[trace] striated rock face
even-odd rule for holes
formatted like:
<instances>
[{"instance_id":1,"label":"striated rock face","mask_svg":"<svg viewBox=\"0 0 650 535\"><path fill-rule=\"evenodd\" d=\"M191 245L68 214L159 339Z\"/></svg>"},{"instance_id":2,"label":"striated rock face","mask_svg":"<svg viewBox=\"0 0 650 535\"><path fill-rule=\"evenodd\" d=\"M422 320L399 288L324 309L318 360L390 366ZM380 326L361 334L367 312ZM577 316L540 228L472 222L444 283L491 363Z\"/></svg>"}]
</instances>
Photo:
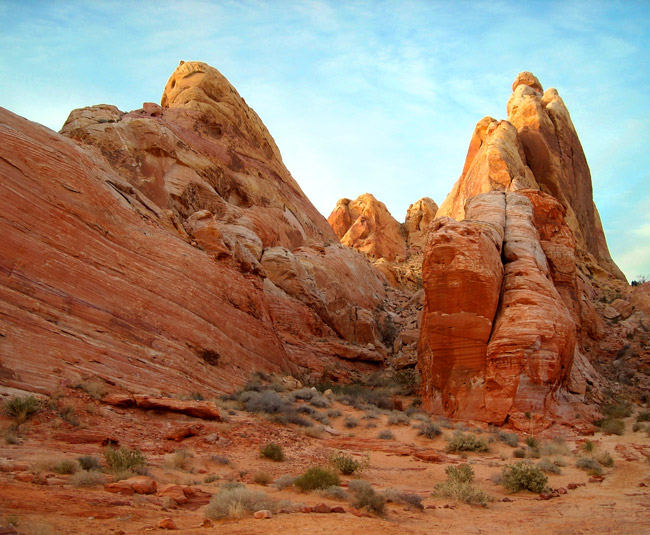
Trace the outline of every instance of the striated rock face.
<instances>
[{"instance_id":1,"label":"striated rock face","mask_svg":"<svg viewBox=\"0 0 650 535\"><path fill-rule=\"evenodd\" d=\"M573 316L551 280L549 261L543 247L539 229L548 231L552 223L534 214L554 213L559 233L567 228L562 218L563 207L550 196L535 190L522 190L516 193L491 192L475 196L467 202L465 221L459 222L446 218L436 219L425 253L423 272L426 300L419 350L419 366L423 377L425 405L431 410L455 417L476 419L502 425L506 420L522 425L525 411L542 416L553 409L555 395L570 370L576 343L576 329ZM556 253L548 246L551 255Z\"/></svg>"},{"instance_id":2,"label":"striated rock face","mask_svg":"<svg viewBox=\"0 0 650 535\"><path fill-rule=\"evenodd\" d=\"M406 258L406 242L400 225L391 215L384 204L378 201L370 193L359 196L356 200L343 199L339 200L335 208L328 218L329 223L343 244L363 252L372 259L384 258L389 261L393 261Z\"/></svg>"},{"instance_id":3,"label":"striated rock face","mask_svg":"<svg viewBox=\"0 0 650 535\"><path fill-rule=\"evenodd\" d=\"M423 402L429 409L455 417L476 419L498 424L509 423L524 430L532 421L548 426L554 417L567 418L567 411L558 403L574 394L582 396L600 377L585 354L596 360L616 347L615 336L607 342L604 335L612 327L604 324L633 313L623 275L610 258L593 201L589 169L566 107L554 89L544 90L533 74L524 72L517 76L508 105L508 122L487 117L479 121L473 135L462 174L438 210L425 251L423 278L426 296L417 357L423 380ZM628 340L636 339L627 331ZM612 301L608 307L601 302Z\"/></svg>"},{"instance_id":4,"label":"striated rock face","mask_svg":"<svg viewBox=\"0 0 650 535\"><path fill-rule=\"evenodd\" d=\"M341 376L381 363L387 354L379 330L378 306L385 298L384 279L362 255L341 245L325 220L309 202L282 163L278 149L261 121L219 72L203 63L193 62L181 64L168 83L160 105L148 104L130 114L105 105L73 111L60 135L0 109L0 196L4 218L0 219L0 375L3 384L19 389L48 392L63 382L94 374L112 380L137 393L227 390L244 382L253 371L263 370L319 376L325 368Z\"/></svg>"}]
</instances>

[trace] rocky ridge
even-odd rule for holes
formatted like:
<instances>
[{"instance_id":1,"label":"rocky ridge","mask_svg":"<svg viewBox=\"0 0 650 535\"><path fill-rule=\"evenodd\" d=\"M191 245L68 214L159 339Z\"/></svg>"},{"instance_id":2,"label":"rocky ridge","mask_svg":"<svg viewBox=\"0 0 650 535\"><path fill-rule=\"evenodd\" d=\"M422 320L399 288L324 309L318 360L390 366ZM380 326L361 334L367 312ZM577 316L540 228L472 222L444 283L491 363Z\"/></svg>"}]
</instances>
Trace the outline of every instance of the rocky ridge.
<instances>
[{"instance_id":1,"label":"rocky ridge","mask_svg":"<svg viewBox=\"0 0 650 535\"><path fill-rule=\"evenodd\" d=\"M201 62L182 62L168 81L160 105L145 103L142 109L127 113L107 104L73 111L59 135L1 109L0 132L3 207L1 257L2 323L0 327L0 371L4 384L14 389L50 392L60 383L91 375L118 382L134 392L189 392L199 386L224 392L245 381L254 370L268 370L320 377L325 369L335 378L378 365L387 355L381 331L385 280L360 253L340 245L326 221L310 203L283 164L278 148L259 118L217 70Z\"/></svg>"}]
</instances>

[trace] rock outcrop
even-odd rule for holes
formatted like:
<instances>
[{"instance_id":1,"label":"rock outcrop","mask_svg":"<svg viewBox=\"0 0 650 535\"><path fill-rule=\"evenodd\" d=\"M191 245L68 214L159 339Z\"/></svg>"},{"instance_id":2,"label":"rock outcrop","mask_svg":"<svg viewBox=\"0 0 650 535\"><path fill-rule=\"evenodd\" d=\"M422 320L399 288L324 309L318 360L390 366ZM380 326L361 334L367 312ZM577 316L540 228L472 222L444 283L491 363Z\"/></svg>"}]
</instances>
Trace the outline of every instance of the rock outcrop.
<instances>
[{"instance_id":1,"label":"rock outcrop","mask_svg":"<svg viewBox=\"0 0 650 535\"><path fill-rule=\"evenodd\" d=\"M182 63L167 83L161 105L149 104L128 114L106 104L72 112L60 135L0 109L0 194L3 216L0 220L0 375L3 384L20 390L52 392L60 383L94 375L118 382L132 392L149 394L231 390L259 369L318 377L325 370L343 377L355 370L368 370L385 359L378 308L385 298L384 279L361 254L340 245L326 221L309 202L282 163L278 148L259 118L218 71L200 62Z\"/></svg>"},{"instance_id":2,"label":"rock outcrop","mask_svg":"<svg viewBox=\"0 0 650 535\"><path fill-rule=\"evenodd\" d=\"M356 200L344 199L339 200L336 206L328 218L329 223L343 244L360 251L373 259L383 258L389 261L402 260L406 259L406 241L401 226L391 215L384 204L380 202L372 195L367 193L360 196Z\"/></svg>"},{"instance_id":3,"label":"rock outcrop","mask_svg":"<svg viewBox=\"0 0 650 535\"><path fill-rule=\"evenodd\" d=\"M593 201L590 175L583 152L568 113L555 88L543 92L540 82L530 73L520 73L513 85L513 94L508 102L508 122L486 117L478 123L471 140L463 172L438 211L429 236L423 264L425 304L418 351L419 366L423 379L423 403L430 410L460 418L470 418L498 424L507 422L524 430L531 422L549 426L555 417L567 418L559 401L582 395L599 377L584 352L610 350L598 341L604 339L606 311L595 299L611 291L621 298L618 308L611 306L610 316L631 313L629 300L622 297L627 288L624 277L610 258Z\"/></svg>"}]
</instances>

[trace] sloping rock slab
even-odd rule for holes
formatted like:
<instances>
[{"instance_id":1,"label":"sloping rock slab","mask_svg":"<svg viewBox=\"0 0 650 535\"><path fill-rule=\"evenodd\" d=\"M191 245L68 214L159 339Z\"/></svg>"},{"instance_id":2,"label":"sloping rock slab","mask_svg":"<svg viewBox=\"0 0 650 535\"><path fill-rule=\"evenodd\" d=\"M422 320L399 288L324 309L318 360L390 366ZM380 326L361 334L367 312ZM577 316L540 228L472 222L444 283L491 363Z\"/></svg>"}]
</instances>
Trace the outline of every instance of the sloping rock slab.
<instances>
[{"instance_id":1,"label":"sloping rock slab","mask_svg":"<svg viewBox=\"0 0 650 535\"><path fill-rule=\"evenodd\" d=\"M155 398L143 395L115 394L104 397L102 401L110 405L121 407L133 407L145 410L154 410L186 414L190 416L207 420L223 421L218 409L213 403L205 401L180 400L172 398Z\"/></svg>"}]
</instances>

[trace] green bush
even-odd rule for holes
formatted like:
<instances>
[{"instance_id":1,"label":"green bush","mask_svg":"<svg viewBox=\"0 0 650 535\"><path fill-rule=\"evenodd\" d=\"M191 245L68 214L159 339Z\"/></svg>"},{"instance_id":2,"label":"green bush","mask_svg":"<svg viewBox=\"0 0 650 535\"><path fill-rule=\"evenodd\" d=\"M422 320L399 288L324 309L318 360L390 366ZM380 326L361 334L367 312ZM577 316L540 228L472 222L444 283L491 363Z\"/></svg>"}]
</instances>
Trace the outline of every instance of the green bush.
<instances>
[{"instance_id":1,"label":"green bush","mask_svg":"<svg viewBox=\"0 0 650 535\"><path fill-rule=\"evenodd\" d=\"M583 470L587 471L591 475L602 475L602 469L597 460L591 457L582 457L576 460L576 467Z\"/></svg>"},{"instance_id":2,"label":"green bush","mask_svg":"<svg viewBox=\"0 0 650 535\"><path fill-rule=\"evenodd\" d=\"M497 435L498 440L512 447L517 447L519 442L519 438L517 434L500 431Z\"/></svg>"},{"instance_id":3,"label":"green bush","mask_svg":"<svg viewBox=\"0 0 650 535\"><path fill-rule=\"evenodd\" d=\"M106 462L109 471L115 474L123 472L134 471L142 471L146 467L147 461L146 456L138 449L131 450L124 447L117 449L110 446L105 449L104 455Z\"/></svg>"},{"instance_id":4,"label":"green bush","mask_svg":"<svg viewBox=\"0 0 650 535\"><path fill-rule=\"evenodd\" d=\"M525 441L526 445L532 449L538 448L540 444L539 439L534 436L531 435L526 437Z\"/></svg>"},{"instance_id":5,"label":"green bush","mask_svg":"<svg viewBox=\"0 0 650 535\"><path fill-rule=\"evenodd\" d=\"M522 459L526 457L526 451L522 448L518 448L514 450L513 451L513 456L516 458L520 458Z\"/></svg>"},{"instance_id":6,"label":"green bush","mask_svg":"<svg viewBox=\"0 0 650 535\"><path fill-rule=\"evenodd\" d=\"M9 417L15 420L16 424L20 425L29 419L40 410L41 405L38 399L30 395L31 396L13 397L3 404L3 412Z\"/></svg>"},{"instance_id":7,"label":"green bush","mask_svg":"<svg viewBox=\"0 0 650 535\"><path fill-rule=\"evenodd\" d=\"M481 452L485 452L489 450L489 445L485 439L471 433L464 433L460 431L456 431L448 440L445 450L447 452L468 451Z\"/></svg>"},{"instance_id":8,"label":"green bush","mask_svg":"<svg viewBox=\"0 0 650 535\"><path fill-rule=\"evenodd\" d=\"M74 474L70 479L70 484L75 487L90 487L94 486L103 485L106 483L106 478L101 472L94 470L89 471L83 470Z\"/></svg>"},{"instance_id":9,"label":"green bush","mask_svg":"<svg viewBox=\"0 0 650 535\"><path fill-rule=\"evenodd\" d=\"M344 422L345 427L348 428L354 428L358 426L359 425L359 421L355 418L349 415L346 415Z\"/></svg>"},{"instance_id":10,"label":"green bush","mask_svg":"<svg viewBox=\"0 0 650 535\"><path fill-rule=\"evenodd\" d=\"M650 420L650 410L646 410L639 413L636 418L636 422L649 422Z\"/></svg>"},{"instance_id":11,"label":"green bush","mask_svg":"<svg viewBox=\"0 0 650 535\"><path fill-rule=\"evenodd\" d=\"M263 447L260 451L262 456L277 462L281 462L285 460L285 456L281 445L277 444L273 442L270 442Z\"/></svg>"},{"instance_id":12,"label":"green bush","mask_svg":"<svg viewBox=\"0 0 650 535\"><path fill-rule=\"evenodd\" d=\"M426 421L421 424L417 426L418 434L427 437L425 438L433 439L442 434L442 431L438 425L430 421Z\"/></svg>"},{"instance_id":13,"label":"green bush","mask_svg":"<svg viewBox=\"0 0 650 535\"><path fill-rule=\"evenodd\" d=\"M351 455L340 452L330 455L330 462L342 475L351 475L355 473L360 473L368 467L369 463L369 456L364 457L362 460L355 458Z\"/></svg>"},{"instance_id":14,"label":"green bush","mask_svg":"<svg viewBox=\"0 0 650 535\"><path fill-rule=\"evenodd\" d=\"M72 474L76 473L79 469L78 463L74 460L62 460L53 465L52 469L55 473L62 474Z\"/></svg>"},{"instance_id":15,"label":"green bush","mask_svg":"<svg viewBox=\"0 0 650 535\"><path fill-rule=\"evenodd\" d=\"M422 502L423 498L418 494L405 492L401 492L399 495L401 502L396 503L402 503L406 505L420 510L424 509Z\"/></svg>"},{"instance_id":16,"label":"green bush","mask_svg":"<svg viewBox=\"0 0 650 535\"><path fill-rule=\"evenodd\" d=\"M474 472L471 466L467 463L456 466L450 465L445 468L445 473L447 474L448 480L460 483L471 483L474 479Z\"/></svg>"},{"instance_id":17,"label":"green bush","mask_svg":"<svg viewBox=\"0 0 650 535\"><path fill-rule=\"evenodd\" d=\"M601 412L605 418L622 418L630 416L632 412L632 407L629 403L625 402L619 402L617 403L607 404L603 406Z\"/></svg>"},{"instance_id":18,"label":"green bush","mask_svg":"<svg viewBox=\"0 0 650 535\"><path fill-rule=\"evenodd\" d=\"M101 471L101 467L100 462L98 457L94 456L80 456L76 458L82 470L87 471Z\"/></svg>"},{"instance_id":19,"label":"green bush","mask_svg":"<svg viewBox=\"0 0 650 535\"><path fill-rule=\"evenodd\" d=\"M594 442L588 439L587 439L583 445L582 448L584 451L590 453L594 451L595 447L595 446Z\"/></svg>"},{"instance_id":20,"label":"green bush","mask_svg":"<svg viewBox=\"0 0 650 535\"><path fill-rule=\"evenodd\" d=\"M260 485L267 486L272 480L272 478L270 474L266 472L256 472L253 476L253 482Z\"/></svg>"},{"instance_id":21,"label":"green bush","mask_svg":"<svg viewBox=\"0 0 650 535\"><path fill-rule=\"evenodd\" d=\"M605 451L595 456L596 459L600 465L607 467L613 467L614 465L614 460L609 452Z\"/></svg>"},{"instance_id":22,"label":"green bush","mask_svg":"<svg viewBox=\"0 0 650 535\"><path fill-rule=\"evenodd\" d=\"M623 435L625 430L625 425L623 421L619 419L604 419L600 424L601 431L606 434Z\"/></svg>"},{"instance_id":23,"label":"green bush","mask_svg":"<svg viewBox=\"0 0 650 535\"><path fill-rule=\"evenodd\" d=\"M276 502L263 491L252 491L242 485L235 486L225 486L221 487L218 493L214 495L204 511L205 516L210 519L237 518L244 516L244 514L253 512L264 509L272 511L276 511Z\"/></svg>"},{"instance_id":24,"label":"green bush","mask_svg":"<svg viewBox=\"0 0 650 535\"><path fill-rule=\"evenodd\" d=\"M272 486L281 490L288 487L292 486L296 478L288 474L284 474L276 479L273 483Z\"/></svg>"},{"instance_id":25,"label":"green bush","mask_svg":"<svg viewBox=\"0 0 650 535\"><path fill-rule=\"evenodd\" d=\"M410 425L410 419L407 415L402 412L398 411L393 411L388 415L387 422L390 425Z\"/></svg>"},{"instance_id":26,"label":"green bush","mask_svg":"<svg viewBox=\"0 0 650 535\"><path fill-rule=\"evenodd\" d=\"M349 497L348 493L344 489L339 486L334 485L324 489L320 491L320 494L328 498L341 501L346 501Z\"/></svg>"},{"instance_id":27,"label":"green bush","mask_svg":"<svg viewBox=\"0 0 650 535\"><path fill-rule=\"evenodd\" d=\"M384 512L386 499L383 495L376 493L372 487L367 487L359 490L355 493L355 499L353 503L353 506L359 509L364 508L381 516Z\"/></svg>"},{"instance_id":28,"label":"green bush","mask_svg":"<svg viewBox=\"0 0 650 535\"><path fill-rule=\"evenodd\" d=\"M319 467L311 467L303 474L294 480L294 485L303 491L322 489L332 486L340 486L340 480L337 474L329 470Z\"/></svg>"},{"instance_id":29,"label":"green bush","mask_svg":"<svg viewBox=\"0 0 650 535\"><path fill-rule=\"evenodd\" d=\"M542 459L537 463L537 467L541 470L546 473L553 474L560 474L562 469L554 463L546 459Z\"/></svg>"},{"instance_id":30,"label":"green bush","mask_svg":"<svg viewBox=\"0 0 650 535\"><path fill-rule=\"evenodd\" d=\"M462 483L454 481L446 481L435 485L432 494L433 497L440 498L445 498L463 502L469 504L474 504L486 507L487 503L493 500L486 493L470 483Z\"/></svg>"},{"instance_id":31,"label":"green bush","mask_svg":"<svg viewBox=\"0 0 650 535\"><path fill-rule=\"evenodd\" d=\"M538 493L543 492L546 487L548 482L548 478L540 469L529 463L524 461L519 461L512 465L508 465L502 469L503 483L504 487L510 492L517 492L523 490L527 490Z\"/></svg>"}]
</instances>

